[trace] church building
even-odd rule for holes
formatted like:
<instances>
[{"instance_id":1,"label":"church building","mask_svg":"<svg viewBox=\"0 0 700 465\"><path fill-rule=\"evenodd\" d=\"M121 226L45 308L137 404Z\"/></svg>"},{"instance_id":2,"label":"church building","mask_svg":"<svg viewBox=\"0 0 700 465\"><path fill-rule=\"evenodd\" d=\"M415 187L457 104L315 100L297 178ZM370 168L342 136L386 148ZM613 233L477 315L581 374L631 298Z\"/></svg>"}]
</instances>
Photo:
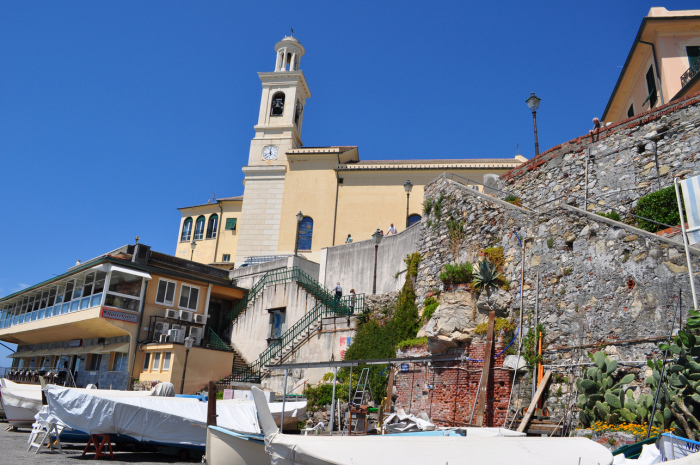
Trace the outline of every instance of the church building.
<instances>
[{"instance_id":1,"label":"church building","mask_svg":"<svg viewBox=\"0 0 700 465\"><path fill-rule=\"evenodd\" d=\"M483 190L484 175L501 175L527 160L523 157L472 159L431 159L429 153L424 160L361 160L357 146L304 147L302 136L306 105L311 93L300 64L306 50L295 37L285 37L275 45L276 58L274 71L258 73L263 86L258 121L251 144L247 166L243 166L245 191L242 196L212 199L206 204L180 208L181 215L176 252L178 257L227 268L239 267L297 253L312 261L318 262L323 248L345 243L350 237L354 240L367 240L378 228L387 234L392 224L399 231L422 219L423 186L445 171L470 180L476 189Z\"/></svg>"}]
</instances>

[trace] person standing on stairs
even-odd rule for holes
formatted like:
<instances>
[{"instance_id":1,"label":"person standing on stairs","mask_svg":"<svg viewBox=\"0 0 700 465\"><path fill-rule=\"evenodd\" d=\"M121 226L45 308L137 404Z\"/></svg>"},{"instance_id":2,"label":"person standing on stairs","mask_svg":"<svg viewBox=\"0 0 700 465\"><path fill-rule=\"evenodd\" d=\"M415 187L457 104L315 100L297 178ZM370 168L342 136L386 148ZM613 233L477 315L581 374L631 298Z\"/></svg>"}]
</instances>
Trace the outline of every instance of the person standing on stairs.
<instances>
[{"instance_id":1,"label":"person standing on stairs","mask_svg":"<svg viewBox=\"0 0 700 465\"><path fill-rule=\"evenodd\" d=\"M342 288L339 281L337 283L333 290L335 291L335 299L338 300L342 297Z\"/></svg>"}]
</instances>

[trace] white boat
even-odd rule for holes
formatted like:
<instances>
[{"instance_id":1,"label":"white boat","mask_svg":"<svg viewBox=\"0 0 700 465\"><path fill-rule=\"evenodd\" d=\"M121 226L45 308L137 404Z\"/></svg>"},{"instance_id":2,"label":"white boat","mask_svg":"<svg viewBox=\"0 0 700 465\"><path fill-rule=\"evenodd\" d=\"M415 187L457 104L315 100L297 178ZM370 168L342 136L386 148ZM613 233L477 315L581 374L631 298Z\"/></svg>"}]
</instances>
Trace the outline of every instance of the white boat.
<instances>
[{"instance_id":1,"label":"white boat","mask_svg":"<svg viewBox=\"0 0 700 465\"><path fill-rule=\"evenodd\" d=\"M208 426L207 431L206 449L205 456L207 465L270 465L270 460L265 450L264 440L262 434L254 435L241 433L214 426Z\"/></svg>"},{"instance_id":2,"label":"white boat","mask_svg":"<svg viewBox=\"0 0 700 465\"><path fill-rule=\"evenodd\" d=\"M457 464L469 463L483 465L498 465L514 463L525 465L560 465L564 464L597 465L611 465L614 457L605 447L585 438L462 437L408 436L393 435L352 437L344 436L301 436L281 434L273 421L261 390L253 387L253 393L264 434L265 449L270 458L271 465L348 465L359 464L368 465L394 463L405 465L419 465L448 463Z\"/></svg>"},{"instance_id":3,"label":"white boat","mask_svg":"<svg viewBox=\"0 0 700 465\"><path fill-rule=\"evenodd\" d=\"M3 378L0 381L0 398L8 423L15 428L31 428L34 421L34 416L38 413L42 406L41 391L41 385L19 384Z\"/></svg>"},{"instance_id":4,"label":"white boat","mask_svg":"<svg viewBox=\"0 0 700 465\"><path fill-rule=\"evenodd\" d=\"M169 445L204 448L206 444L207 432L207 403L192 398L170 397L136 397L127 395L121 391L109 391L94 395L92 390L81 390L49 385L45 388L50 413L72 429L91 434L105 434L125 436L138 441ZM260 430L255 403L248 401L218 401L217 406L217 425L224 428L250 434L259 434ZM287 402L285 410L285 421L296 423L301 415L305 413L306 402ZM282 414L282 403L272 404L279 416Z\"/></svg>"}]
</instances>

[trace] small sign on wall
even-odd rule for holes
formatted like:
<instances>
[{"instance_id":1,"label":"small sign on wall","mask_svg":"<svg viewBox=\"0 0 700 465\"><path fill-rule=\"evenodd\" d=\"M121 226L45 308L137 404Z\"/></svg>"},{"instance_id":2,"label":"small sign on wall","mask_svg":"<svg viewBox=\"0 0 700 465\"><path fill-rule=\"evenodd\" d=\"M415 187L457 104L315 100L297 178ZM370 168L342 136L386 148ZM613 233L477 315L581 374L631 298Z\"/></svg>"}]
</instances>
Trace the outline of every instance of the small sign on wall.
<instances>
[{"instance_id":1,"label":"small sign on wall","mask_svg":"<svg viewBox=\"0 0 700 465\"><path fill-rule=\"evenodd\" d=\"M402 363L400 366L400 372L409 372L410 368L409 364L407 363Z\"/></svg>"},{"instance_id":2,"label":"small sign on wall","mask_svg":"<svg viewBox=\"0 0 700 465\"><path fill-rule=\"evenodd\" d=\"M233 399L234 394L234 390L230 389L224 389L223 396L223 400L229 400Z\"/></svg>"},{"instance_id":3,"label":"small sign on wall","mask_svg":"<svg viewBox=\"0 0 700 465\"><path fill-rule=\"evenodd\" d=\"M138 314L129 312L124 312L111 309L104 307L103 306L100 316L104 318L111 319L133 323L138 323Z\"/></svg>"}]
</instances>

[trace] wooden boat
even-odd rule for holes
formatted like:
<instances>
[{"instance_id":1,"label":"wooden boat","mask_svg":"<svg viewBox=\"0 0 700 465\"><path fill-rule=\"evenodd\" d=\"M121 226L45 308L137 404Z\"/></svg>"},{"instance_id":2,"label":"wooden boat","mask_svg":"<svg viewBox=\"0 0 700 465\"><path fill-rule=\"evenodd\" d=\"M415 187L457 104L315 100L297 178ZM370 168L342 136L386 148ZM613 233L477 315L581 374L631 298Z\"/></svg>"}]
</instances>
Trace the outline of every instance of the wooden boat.
<instances>
[{"instance_id":1,"label":"wooden boat","mask_svg":"<svg viewBox=\"0 0 700 465\"><path fill-rule=\"evenodd\" d=\"M209 426L207 430L206 449L205 457L207 465L270 465L270 460L265 450L264 440L262 434L253 435L233 431L223 428L215 426Z\"/></svg>"}]
</instances>

